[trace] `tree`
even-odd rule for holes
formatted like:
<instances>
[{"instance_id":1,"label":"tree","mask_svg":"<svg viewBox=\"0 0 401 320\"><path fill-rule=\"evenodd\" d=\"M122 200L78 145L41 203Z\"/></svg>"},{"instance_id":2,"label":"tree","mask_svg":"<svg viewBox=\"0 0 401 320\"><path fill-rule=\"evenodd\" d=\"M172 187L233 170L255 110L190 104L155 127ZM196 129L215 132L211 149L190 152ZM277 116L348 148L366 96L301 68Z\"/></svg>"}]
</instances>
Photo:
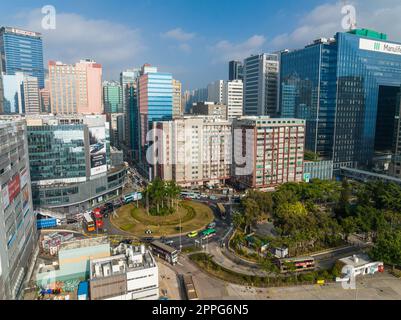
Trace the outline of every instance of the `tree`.
<instances>
[{"instance_id":1,"label":"tree","mask_svg":"<svg viewBox=\"0 0 401 320\"><path fill-rule=\"evenodd\" d=\"M397 265L401 265L401 230L396 230L388 229L381 231L378 235L375 245L371 251L371 256L375 259L394 266Z\"/></svg>"},{"instance_id":2,"label":"tree","mask_svg":"<svg viewBox=\"0 0 401 320\"><path fill-rule=\"evenodd\" d=\"M242 205L244 209L244 225L245 225L244 229L244 233L251 230L251 226L255 224L259 216L260 212L260 210L257 202L253 199L249 198L245 198L242 202Z\"/></svg>"},{"instance_id":3,"label":"tree","mask_svg":"<svg viewBox=\"0 0 401 320\"><path fill-rule=\"evenodd\" d=\"M336 210L336 214L338 218L344 218L350 215L350 207L351 189L350 185L347 179L345 177L342 182L342 186L341 190L340 197Z\"/></svg>"},{"instance_id":4,"label":"tree","mask_svg":"<svg viewBox=\"0 0 401 320\"><path fill-rule=\"evenodd\" d=\"M309 150L305 150L304 153L304 160L307 161L318 161L319 159L319 155L315 153L314 152Z\"/></svg>"}]
</instances>

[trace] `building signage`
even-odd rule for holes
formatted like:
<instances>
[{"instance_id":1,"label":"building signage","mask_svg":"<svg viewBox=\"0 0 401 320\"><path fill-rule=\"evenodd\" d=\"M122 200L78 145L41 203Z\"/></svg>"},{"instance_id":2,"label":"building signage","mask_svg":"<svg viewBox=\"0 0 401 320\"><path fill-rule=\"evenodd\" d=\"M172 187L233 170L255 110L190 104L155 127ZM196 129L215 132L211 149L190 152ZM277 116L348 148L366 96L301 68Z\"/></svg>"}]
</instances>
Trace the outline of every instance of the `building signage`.
<instances>
[{"instance_id":1,"label":"building signage","mask_svg":"<svg viewBox=\"0 0 401 320\"><path fill-rule=\"evenodd\" d=\"M3 209L6 209L9 205L10 204L9 199L8 187L6 186L7 187L3 187L5 188L1 190L2 199L3 205Z\"/></svg>"},{"instance_id":2,"label":"building signage","mask_svg":"<svg viewBox=\"0 0 401 320\"><path fill-rule=\"evenodd\" d=\"M91 175L91 176L107 172L106 153L106 131L105 127L93 127L89 128L90 150Z\"/></svg>"},{"instance_id":3,"label":"building signage","mask_svg":"<svg viewBox=\"0 0 401 320\"><path fill-rule=\"evenodd\" d=\"M385 42L366 39L361 38L359 44L359 49L390 54L399 55L401 55L401 44L397 44Z\"/></svg>"},{"instance_id":4,"label":"building signage","mask_svg":"<svg viewBox=\"0 0 401 320\"><path fill-rule=\"evenodd\" d=\"M28 170L26 168L21 172L20 176L21 174L21 188L23 188L28 182Z\"/></svg>"},{"instance_id":5,"label":"building signage","mask_svg":"<svg viewBox=\"0 0 401 320\"><path fill-rule=\"evenodd\" d=\"M20 192L20 176L18 173L9 183L8 185L9 201L11 203L17 197Z\"/></svg>"},{"instance_id":6,"label":"building signage","mask_svg":"<svg viewBox=\"0 0 401 320\"><path fill-rule=\"evenodd\" d=\"M35 32L28 31L14 28L11 28L7 30L7 31L20 35L35 37L39 36L39 34Z\"/></svg>"}]
</instances>

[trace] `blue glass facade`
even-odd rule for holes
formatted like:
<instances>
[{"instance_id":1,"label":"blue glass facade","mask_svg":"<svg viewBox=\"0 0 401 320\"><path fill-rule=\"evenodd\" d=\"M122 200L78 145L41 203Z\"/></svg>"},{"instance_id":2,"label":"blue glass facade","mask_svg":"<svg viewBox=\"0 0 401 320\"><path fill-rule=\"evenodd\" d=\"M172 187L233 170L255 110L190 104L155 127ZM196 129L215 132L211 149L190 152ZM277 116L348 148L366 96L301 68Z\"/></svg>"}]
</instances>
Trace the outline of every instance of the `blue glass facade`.
<instances>
[{"instance_id":1,"label":"blue glass facade","mask_svg":"<svg viewBox=\"0 0 401 320\"><path fill-rule=\"evenodd\" d=\"M389 92L393 94L396 90L381 90L382 87L401 87L401 54L382 49L387 45L397 44L393 42L384 42L349 33L337 33L334 39L327 41L320 41L303 49L287 53L283 53L281 61L281 108L282 116L293 116L307 120L307 127L306 148L316 152L323 157L334 161L335 168L342 166L368 166L374 154L377 119L382 116L377 110L381 100L395 100L388 96ZM371 43L365 44L372 41L372 49L368 48ZM387 112L386 118L391 119Z\"/></svg>"},{"instance_id":2,"label":"blue glass facade","mask_svg":"<svg viewBox=\"0 0 401 320\"><path fill-rule=\"evenodd\" d=\"M170 120L172 119L173 109L173 96L172 75L167 73L149 73L148 76L147 93L148 99L147 103L148 107L148 121L152 123L155 121Z\"/></svg>"},{"instance_id":3,"label":"blue glass facade","mask_svg":"<svg viewBox=\"0 0 401 320\"><path fill-rule=\"evenodd\" d=\"M17 72L23 72L31 76L38 77L39 88L44 88L44 77L43 54L43 48L41 35L37 33L24 31L11 28L0 28L0 53L2 57L2 69L6 74L13 75Z\"/></svg>"}]
</instances>

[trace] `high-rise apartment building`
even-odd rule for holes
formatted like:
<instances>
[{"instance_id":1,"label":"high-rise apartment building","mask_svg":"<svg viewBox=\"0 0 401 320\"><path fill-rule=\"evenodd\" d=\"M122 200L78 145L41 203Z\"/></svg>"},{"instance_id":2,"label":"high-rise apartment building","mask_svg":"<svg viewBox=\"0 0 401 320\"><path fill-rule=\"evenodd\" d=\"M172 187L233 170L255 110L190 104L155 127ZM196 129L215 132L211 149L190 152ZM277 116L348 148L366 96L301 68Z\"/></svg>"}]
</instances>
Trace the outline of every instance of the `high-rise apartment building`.
<instances>
[{"instance_id":1,"label":"high-rise apartment building","mask_svg":"<svg viewBox=\"0 0 401 320\"><path fill-rule=\"evenodd\" d=\"M102 101L102 66L92 60L81 60L80 62L72 65L64 64L61 62L49 61L49 83L51 106L52 113L57 114L103 114Z\"/></svg>"},{"instance_id":2,"label":"high-rise apartment building","mask_svg":"<svg viewBox=\"0 0 401 320\"><path fill-rule=\"evenodd\" d=\"M305 121L297 119L289 119L271 118L266 116L258 117L245 117L233 120L233 168L232 172L233 180L239 187L248 188L256 188L264 190L272 189L281 184L289 182L303 182L304 145L305 141Z\"/></svg>"},{"instance_id":3,"label":"high-rise apartment building","mask_svg":"<svg viewBox=\"0 0 401 320\"><path fill-rule=\"evenodd\" d=\"M18 116L0 116L0 147L1 151L0 158L0 300L7 299L18 299L21 290L21 286L26 279L25 279L37 241L35 217L32 204L32 197L28 150L27 130L25 121Z\"/></svg>"},{"instance_id":4,"label":"high-rise apartment building","mask_svg":"<svg viewBox=\"0 0 401 320\"><path fill-rule=\"evenodd\" d=\"M41 107L40 96L38 79L35 77L24 75L23 82L23 94L24 108L25 114L37 114L41 113Z\"/></svg>"},{"instance_id":5,"label":"high-rise apartment building","mask_svg":"<svg viewBox=\"0 0 401 320\"><path fill-rule=\"evenodd\" d=\"M281 114L306 120L306 148L317 153L324 159L333 160L335 169L342 167L370 167L374 152L390 150L395 130L394 119L397 109L396 98L400 91L401 79L401 56L398 50L401 44L387 40L387 35L364 29L357 29L352 31L337 33L335 37L330 39L319 39L302 49L283 53L281 57Z\"/></svg>"},{"instance_id":6,"label":"high-rise apartment building","mask_svg":"<svg viewBox=\"0 0 401 320\"><path fill-rule=\"evenodd\" d=\"M182 116L183 115L182 98L182 85L180 81L173 79L173 118Z\"/></svg>"},{"instance_id":7,"label":"high-rise apartment building","mask_svg":"<svg viewBox=\"0 0 401 320\"><path fill-rule=\"evenodd\" d=\"M38 79L39 89L44 88L44 77L43 54L42 36L40 33L9 27L2 27L0 30L0 53L2 68L2 72L9 75L13 75L18 72L22 72Z\"/></svg>"},{"instance_id":8,"label":"high-rise apartment building","mask_svg":"<svg viewBox=\"0 0 401 320\"><path fill-rule=\"evenodd\" d=\"M244 115L260 116L264 115L273 116L277 115L278 109L278 82L280 66L279 65L279 58L277 54L266 54L252 55L244 60Z\"/></svg>"},{"instance_id":9,"label":"high-rise apartment building","mask_svg":"<svg viewBox=\"0 0 401 320\"><path fill-rule=\"evenodd\" d=\"M240 61L235 61L235 60L229 62L229 81L238 80L243 80L243 63Z\"/></svg>"},{"instance_id":10,"label":"high-rise apartment building","mask_svg":"<svg viewBox=\"0 0 401 320\"><path fill-rule=\"evenodd\" d=\"M186 116L169 121L163 121L154 123L154 134L158 134L157 152L154 153L155 175L164 180L174 180L182 186L194 186L223 184L230 178L231 168L231 122L211 116Z\"/></svg>"},{"instance_id":11,"label":"high-rise apartment building","mask_svg":"<svg viewBox=\"0 0 401 320\"><path fill-rule=\"evenodd\" d=\"M123 103L123 92L121 84L117 82L106 81L104 82L103 83L103 102L104 112L107 113L123 113L124 108Z\"/></svg>"},{"instance_id":12,"label":"high-rise apartment building","mask_svg":"<svg viewBox=\"0 0 401 320\"><path fill-rule=\"evenodd\" d=\"M232 81L228 81L224 83L223 99L223 103L227 106L227 113L228 119L231 119L243 116L243 84L242 80L234 80Z\"/></svg>"}]
</instances>

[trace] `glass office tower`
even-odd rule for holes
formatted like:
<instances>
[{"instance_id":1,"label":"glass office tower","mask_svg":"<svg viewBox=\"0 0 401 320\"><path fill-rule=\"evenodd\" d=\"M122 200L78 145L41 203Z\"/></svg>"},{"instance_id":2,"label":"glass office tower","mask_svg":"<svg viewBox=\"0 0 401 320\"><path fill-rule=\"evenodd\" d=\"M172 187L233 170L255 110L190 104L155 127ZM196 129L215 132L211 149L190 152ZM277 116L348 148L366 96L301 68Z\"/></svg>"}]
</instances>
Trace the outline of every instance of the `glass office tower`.
<instances>
[{"instance_id":1,"label":"glass office tower","mask_svg":"<svg viewBox=\"0 0 401 320\"><path fill-rule=\"evenodd\" d=\"M117 82L111 82L105 81L103 84L103 99L104 109L105 113L123 113L124 110L123 105L123 93L122 86Z\"/></svg>"},{"instance_id":2,"label":"glass office tower","mask_svg":"<svg viewBox=\"0 0 401 320\"><path fill-rule=\"evenodd\" d=\"M387 41L386 35L367 30L362 29L344 33L337 33L333 39L320 39L303 49L281 54L281 111L282 115L306 119L307 125L306 149L317 152L324 158L333 160L335 170L342 166L357 167L369 166L375 150L386 150L389 145L384 136L391 140L393 136L396 98L401 84L401 44Z\"/></svg>"},{"instance_id":3,"label":"glass office tower","mask_svg":"<svg viewBox=\"0 0 401 320\"><path fill-rule=\"evenodd\" d=\"M138 99L139 103L139 121L140 149L140 159L145 153L145 146L147 146L146 135L151 128L152 130L153 122L158 121L167 121L172 119L173 111L173 95L172 74L157 72L157 68L146 65L142 68L141 75L139 79L139 87L138 89L139 95Z\"/></svg>"},{"instance_id":4,"label":"glass office tower","mask_svg":"<svg viewBox=\"0 0 401 320\"><path fill-rule=\"evenodd\" d=\"M44 77L43 54L42 35L39 33L7 27L2 27L0 30L0 54L2 62L2 68L3 72L9 75L13 75L17 72L23 72L38 79L39 87L44 89Z\"/></svg>"}]
</instances>

